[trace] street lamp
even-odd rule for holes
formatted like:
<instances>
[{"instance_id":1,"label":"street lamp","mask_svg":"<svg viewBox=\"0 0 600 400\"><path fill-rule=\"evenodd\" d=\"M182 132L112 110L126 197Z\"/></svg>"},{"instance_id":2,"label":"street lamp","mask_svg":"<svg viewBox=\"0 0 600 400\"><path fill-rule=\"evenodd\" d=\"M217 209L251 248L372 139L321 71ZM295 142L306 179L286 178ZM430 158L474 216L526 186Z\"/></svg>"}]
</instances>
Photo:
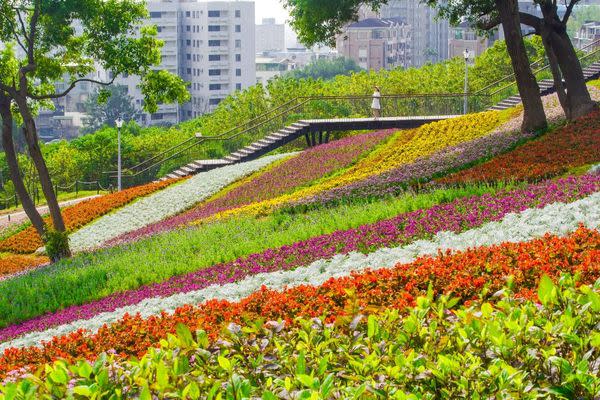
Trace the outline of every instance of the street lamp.
<instances>
[{"instance_id":1,"label":"street lamp","mask_svg":"<svg viewBox=\"0 0 600 400\"><path fill-rule=\"evenodd\" d=\"M465 61L465 71L464 92L464 114L468 114L468 64L470 56L470 53L468 49L464 50L463 54Z\"/></svg>"},{"instance_id":2,"label":"street lamp","mask_svg":"<svg viewBox=\"0 0 600 400\"><path fill-rule=\"evenodd\" d=\"M118 177L117 175L118 183L118 191L122 191L122 171L121 150L121 134L120 136L121 129L124 123L123 119L119 117L115 122L118 132L118 166L117 171Z\"/></svg>"}]
</instances>

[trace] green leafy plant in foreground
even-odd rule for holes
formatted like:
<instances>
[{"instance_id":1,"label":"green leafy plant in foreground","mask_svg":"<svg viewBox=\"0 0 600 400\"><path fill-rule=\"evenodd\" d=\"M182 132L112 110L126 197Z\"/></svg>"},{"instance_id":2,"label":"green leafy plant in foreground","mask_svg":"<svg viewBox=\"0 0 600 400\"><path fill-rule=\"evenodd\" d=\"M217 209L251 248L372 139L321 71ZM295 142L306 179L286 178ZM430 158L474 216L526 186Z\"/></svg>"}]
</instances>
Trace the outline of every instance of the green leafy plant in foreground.
<instances>
[{"instance_id":1,"label":"green leafy plant in foreground","mask_svg":"<svg viewBox=\"0 0 600 400\"><path fill-rule=\"evenodd\" d=\"M244 327L231 324L218 342L211 342L204 331L192 333L183 325L178 326L177 333L162 341L160 349L151 349L143 358L120 362L112 355L103 354L93 365L85 361L72 366L58 361L32 374L11 378L0 387L0 399L67 398L124 398L231 399L254 398L270 399L371 398L416 399L452 398L553 398L562 399L595 398L600 395L600 332L596 329L600 319L600 280L593 286L577 286L575 278L564 275L556 285L547 277L542 277L538 292L539 302L514 298L509 287L491 296L483 291L481 299L468 306L458 305L458 300L445 295L434 300L433 294L417 299L415 307L402 317L398 311L387 310L366 316L349 309L348 318L339 318L337 324L325 324L322 319L299 320L298 328L289 329L281 322L254 322Z\"/></svg>"}]
</instances>

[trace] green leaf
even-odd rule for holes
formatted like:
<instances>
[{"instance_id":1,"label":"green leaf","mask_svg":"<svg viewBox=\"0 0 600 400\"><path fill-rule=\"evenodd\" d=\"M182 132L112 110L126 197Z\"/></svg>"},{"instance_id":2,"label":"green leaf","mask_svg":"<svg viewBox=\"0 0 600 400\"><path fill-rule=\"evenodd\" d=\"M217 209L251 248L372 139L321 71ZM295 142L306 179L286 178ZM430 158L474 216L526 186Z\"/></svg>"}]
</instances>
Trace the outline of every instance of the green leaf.
<instances>
[{"instance_id":1,"label":"green leaf","mask_svg":"<svg viewBox=\"0 0 600 400\"><path fill-rule=\"evenodd\" d=\"M161 360L157 365L156 370L156 378L158 386L162 389L166 388L168 386L169 382L169 378L167 369L164 363L165 362Z\"/></svg>"},{"instance_id":2,"label":"green leaf","mask_svg":"<svg viewBox=\"0 0 600 400\"><path fill-rule=\"evenodd\" d=\"M311 376L304 374L298 374L300 375L296 375L296 379L302 384L307 387L312 387L313 383L313 379Z\"/></svg>"},{"instance_id":3,"label":"green leaf","mask_svg":"<svg viewBox=\"0 0 600 400\"><path fill-rule=\"evenodd\" d=\"M77 371L80 377L88 378L91 376L92 372L92 367L85 361L83 361L79 366Z\"/></svg>"},{"instance_id":4,"label":"green leaf","mask_svg":"<svg viewBox=\"0 0 600 400\"><path fill-rule=\"evenodd\" d=\"M230 372L231 372L232 368L231 363L228 359L222 356L219 356L218 358L218 362L222 369L223 368L225 371Z\"/></svg>"},{"instance_id":5,"label":"green leaf","mask_svg":"<svg viewBox=\"0 0 600 400\"><path fill-rule=\"evenodd\" d=\"M188 327L186 325L179 323L176 328L176 332L179 339L185 347L189 347L195 345L192 334Z\"/></svg>"},{"instance_id":6,"label":"green leaf","mask_svg":"<svg viewBox=\"0 0 600 400\"><path fill-rule=\"evenodd\" d=\"M191 382L191 383L187 385L184 389L182 393L182 397L185 399L189 398L190 399L195 400L199 398L200 396L200 390L196 382Z\"/></svg>"},{"instance_id":7,"label":"green leaf","mask_svg":"<svg viewBox=\"0 0 600 400\"><path fill-rule=\"evenodd\" d=\"M296 374L305 374L306 372L305 352L302 349L299 353L297 361L296 370Z\"/></svg>"},{"instance_id":8,"label":"green leaf","mask_svg":"<svg viewBox=\"0 0 600 400\"><path fill-rule=\"evenodd\" d=\"M69 379L67 374L62 368L58 367L52 371L49 375L49 377L53 382L57 384L65 385L67 384Z\"/></svg>"},{"instance_id":9,"label":"green leaf","mask_svg":"<svg viewBox=\"0 0 600 400\"><path fill-rule=\"evenodd\" d=\"M547 275L543 275L540 281L538 292L538 296L541 303L545 306L554 304L556 302L558 294L557 293L557 289L554 283Z\"/></svg>"},{"instance_id":10,"label":"green leaf","mask_svg":"<svg viewBox=\"0 0 600 400\"><path fill-rule=\"evenodd\" d=\"M377 332L377 323L376 318L372 315L371 314L368 318L368 325L367 323L368 329L367 334L369 338L372 338Z\"/></svg>"},{"instance_id":11,"label":"green leaf","mask_svg":"<svg viewBox=\"0 0 600 400\"><path fill-rule=\"evenodd\" d=\"M73 392L76 394L81 396L90 397L92 393L91 389L87 386L77 386L73 388Z\"/></svg>"},{"instance_id":12,"label":"green leaf","mask_svg":"<svg viewBox=\"0 0 600 400\"><path fill-rule=\"evenodd\" d=\"M590 336L590 342L591 346L598 348L600 348L600 332L593 332Z\"/></svg>"},{"instance_id":13,"label":"green leaf","mask_svg":"<svg viewBox=\"0 0 600 400\"><path fill-rule=\"evenodd\" d=\"M275 400L279 399L271 392L269 391L265 391L262 396L262 400Z\"/></svg>"},{"instance_id":14,"label":"green leaf","mask_svg":"<svg viewBox=\"0 0 600 400\"><path fill-rule=\"evenodd\" d=\"M144 386L141 391L139 399L142 400L152 400L152 396L150 391L148 387L146 386Z\"/></svg>"}]
</instances>

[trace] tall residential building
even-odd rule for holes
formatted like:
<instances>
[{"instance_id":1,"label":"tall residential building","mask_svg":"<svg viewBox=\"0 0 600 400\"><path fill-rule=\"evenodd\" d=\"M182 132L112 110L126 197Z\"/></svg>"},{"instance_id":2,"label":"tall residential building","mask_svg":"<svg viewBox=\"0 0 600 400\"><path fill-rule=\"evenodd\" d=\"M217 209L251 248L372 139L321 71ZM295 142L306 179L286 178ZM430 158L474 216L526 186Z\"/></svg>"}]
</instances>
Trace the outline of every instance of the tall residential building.
<instances>
[{"instance_id":1,"label":"tall residential building","mask_svg":"<svg viewBox=\"0 0 600 400\"><path fill-rule=\"evenodd\" d=\"M448 55L449 21L437 18L437 12L433 9L415 0L390 0L387 4L381 7L380 12L381 18L392 18L397 17L403 19L412 29L411 43L412 57L412 66L418 67L423 65L428 62L434 63L447 59Z\"/></svg>"},{"instance_id":2,"label":"tall residential building","mask_svg":"<svg viewBox=\"0 0 600 400\"><path fill-rule=\"evenodd\" d=\"M256 52L261 53L273 51L281 51L285 50L285 24L277 24L275 18L266 18L262 20L262 24L256 24Z\"/></svg>"},{"instance_id":3,"label":"tall residential building","mask_svg":"<svg viewBox=\"0 0 600 400\"><path fill-rule=\"evenodd\" d=\"M162 63L157 69L167 70L182 77L186 81L190 83L189 90L193 99L186 104L160 105L158 112L151 115L143 114L141 123L153 125L169 125L202 115L213 110L227 95L254 85L256 81L255 58L255 10L253 1L204 1L182 0L148 0L147 5L150 18L147 22L158 26L158 38L164 41L162 52ZM143 97L138 87L139 77L123 77L118 79L118 83L127 85L137 107L143 107Z\"/></svg>"},{"instance_id":4,"label":"tall residential building","mask_svg":"<svg viewBox=\"0 0 600 400\"><path fill-rule=\"evenodd\" d=\"M412 30L401 18L368 18L348 25L337 38L337 50L340 55L354 60L361 68L369 70L391 69L397 67L409 67L412 63L412 54L410 46Z\"/></svg>"},{"instance_id":5,"label":"tall residential building","mask_svg":"<svg viewBox=\"0 0 600 400\"><path fill-rule=\"evenodd\" d=\"M464 51L469 49L470 57L476 57L482 54L494 41L496 37L488 38L479 36L474 28L468 22L463 22L458 25L450 28L449 51L449 58L460 57L464 57Z\"/></svg>"}]
</instances>

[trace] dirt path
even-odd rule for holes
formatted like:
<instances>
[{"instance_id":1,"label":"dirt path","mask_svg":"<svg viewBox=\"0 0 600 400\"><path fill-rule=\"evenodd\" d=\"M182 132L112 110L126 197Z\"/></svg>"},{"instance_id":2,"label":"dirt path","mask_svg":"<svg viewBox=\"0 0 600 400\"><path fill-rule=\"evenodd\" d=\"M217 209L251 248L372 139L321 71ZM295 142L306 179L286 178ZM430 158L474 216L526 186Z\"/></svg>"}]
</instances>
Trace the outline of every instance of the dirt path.
<instances>
[{"instance_id":1,"label":"dirt path","mask_svg":"<svg viewBox=\"0 0 600 400\"><path fill-rule=\"evenodd\" d=\"M0 231L13 225L22 223L28 220L27 214L23 211L20 211L8 214L0 216ZM86 200L98 197L98 195L91 196L60 202L59 204L61 208L76 204ZM37 207L38 212L43 215L49 212L48 207L44 205L44 206Z\"/></svg>"}]
</instances>

